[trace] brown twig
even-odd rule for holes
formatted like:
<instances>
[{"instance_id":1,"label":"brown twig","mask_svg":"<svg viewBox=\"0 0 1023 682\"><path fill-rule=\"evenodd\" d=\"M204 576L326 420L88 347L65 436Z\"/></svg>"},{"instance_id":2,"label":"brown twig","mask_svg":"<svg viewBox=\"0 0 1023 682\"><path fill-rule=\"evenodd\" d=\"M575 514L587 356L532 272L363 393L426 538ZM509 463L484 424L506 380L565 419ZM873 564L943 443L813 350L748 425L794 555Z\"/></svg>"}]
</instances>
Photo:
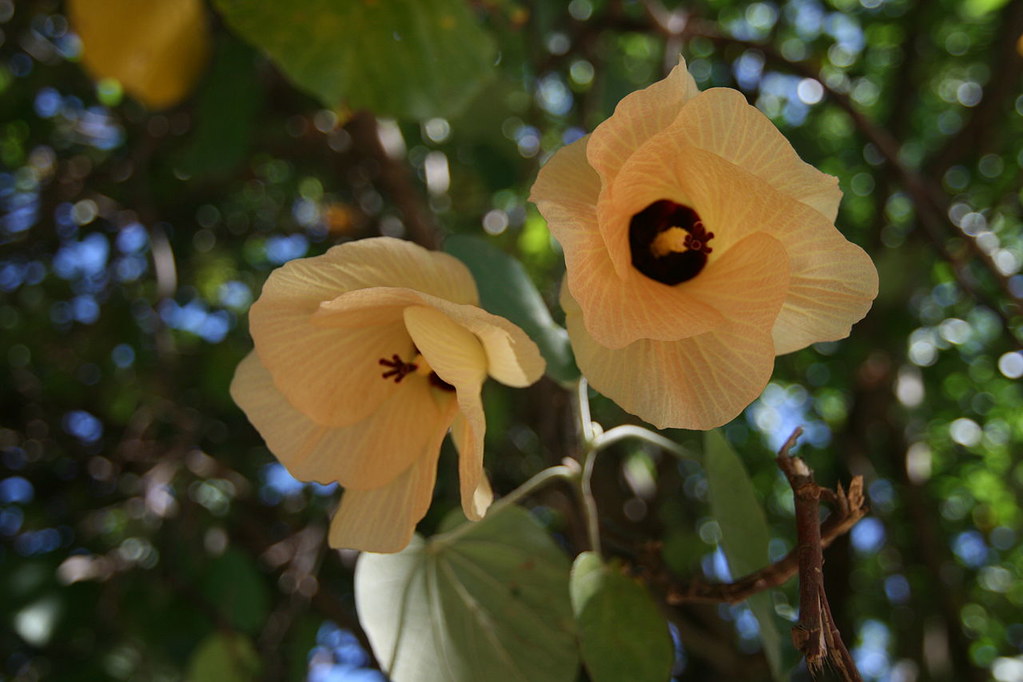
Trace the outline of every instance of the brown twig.
<instances>
[{"instance_id":1,"label":"brown twig","mask_svg":"<svg viewBox=\"0 0 1023 682\"><path fill-rule=\"evenodd\" d=\"M798 427L780 451L776 461L788 480L794 494L800 585L800 620L792 629L793 643L804 655L811 672L819 670L829 661L847 682L861 682L861 678L835 624L824 588L822 541L819 519L819 505L822 497L830 497L815 483L812 471L801 458L788 454L803 430Z\"/></svg>"},{"instance_id":2,"label":"brown twig","mask_svg":"<svg viewBox=\"0 0 1023 682\"><path fill-rule=\"evenodd\" d=\"M799 571L799 550L798 546L781 559L761 569L730 583L711 583L701 579L694 579L683 585L669 584L665 598L669 604L676 605L688 602L713 602L738 603L759 592L782 585ZM835 492L821 487L820 494L833 508L833 512L819 527L817 531L822 549L850 530L868 512L862 477L856 477L850 482L848 492L840 484ZM787 455L801 431L797 430L781 450L779 456Z\"/></svg>"}]
</instances>

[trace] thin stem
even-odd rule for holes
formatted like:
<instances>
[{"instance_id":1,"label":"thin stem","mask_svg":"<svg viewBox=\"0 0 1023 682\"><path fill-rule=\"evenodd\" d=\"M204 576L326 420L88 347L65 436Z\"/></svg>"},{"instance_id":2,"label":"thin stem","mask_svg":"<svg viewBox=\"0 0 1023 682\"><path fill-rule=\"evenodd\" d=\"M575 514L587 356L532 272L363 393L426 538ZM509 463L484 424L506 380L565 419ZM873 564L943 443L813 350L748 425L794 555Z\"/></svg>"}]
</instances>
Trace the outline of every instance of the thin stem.
<instances>
[{"instance_id":1,"label":"thin stem","mask_svg":"<svg viewBox=\"0 0 1023 682\"><path fill-rule=\"evenodd\" d=\"M633 438L642 440L682 458L689 458L693 456L677 443L654 432L642 427L634 425L621 425L611 429L597 437L593 446L594 450L601 450L624 439Z\"/></svg>"},{"instance_id":2,"label":"thin stem","mask_svg":"<svg viewBox=\"0 0 1023 682\"><path fill-rule=\"evenodd\" d=\"M512 505L553 481L558 479L571 480L578 476L578 471L570 466L558 465L540 471L517 488L496 502L490 507L481 523L497 515L504 509ZM434 539L450 542L455 540L474 528L475 524L465 523Z\"/></svg>"},{"instance_id":3,"label":"thin stem","mask_svg":"<svg viewBox=\"0 0 1023 682\"><path fill-rule=\"evenodd\" d=\"M577 407L580 424L580 433L585 446L589 447L594 438L594 431L590 408L588 393L588 383L585 377L580 377L577 386Z\"/></svg>"},{"instance_id":4,"label":"thin stem","mask_svg":"<svg viewBox=\"0 0 1023 682\"><path fill-rule=\"evenodd\" d=\"M587 535L592 549L597 555L601 555L601 545L598 518L598 512L595 499L592 493L591 480L597 453L597 446L589 448L584 456L582 475L579 482L581 500L586 522Z\"/></svg>"}]
</instances>

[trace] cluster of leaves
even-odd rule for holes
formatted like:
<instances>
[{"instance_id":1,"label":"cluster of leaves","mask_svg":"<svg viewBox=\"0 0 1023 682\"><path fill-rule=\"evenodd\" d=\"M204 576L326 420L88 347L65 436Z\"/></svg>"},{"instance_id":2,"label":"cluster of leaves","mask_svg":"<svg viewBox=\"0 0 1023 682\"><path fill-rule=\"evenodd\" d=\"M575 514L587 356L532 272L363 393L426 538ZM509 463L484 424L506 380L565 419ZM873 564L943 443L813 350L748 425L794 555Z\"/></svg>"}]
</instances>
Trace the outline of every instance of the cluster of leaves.
<instances>
[{"instance_id":1,"label":"cluster of leaves","mask_svg":"<svg viewBox=\"0 0 1023 682\"><path fill-rule=\"evenodd\" d=\"M488 635L529 644L526 679L572 679L580 650L593 679L622 679L615 665L639 638L653 643L635 655L653 680L670 673L686 679L765 679L796 662L783 634L797 603L791 584L744 605L660 604L659 615L615 620L657 588L656 576L726 580L756 568L764 543L774 560L793 547L791 495L769 456L797 423L808 429L802 453L825 483L866 475L874 514L827 551L827 586L836 618L867 679L1023 680L1023 557L1019 503L1023 472L1012 456L1023 442L1020 171L1023 155L1019 0L695 0L691 2L387 0L348 3L221 0L199 8L209 57L182 103L160 111L132 81L91 80L80 64L82 40L57 0L0 0L0 602L0 679L41 679L381 679L378 663L397 675L407 654L398 641L425 633L381 584L360 592L360 581L391 576L364 569L353 584L353 555L327 551L323 534L335 490L296 482L276 463L226 393L233 368L250 347L243 314L270 270L289 259L321 252L341 240L388 233L445 248L470 262L488 308L519 320L544 349L552 378L523 393L487 386L487 465L498 493L577 452L570 395L559 386L575 374L554 304L562 268L556 246L525 197L542 157L605 119L621 96L660 77L681 49L701 87L737 86L778 124L806 160L839 177L845 195L838 227L870 252L881 272L881 296L850 339L779 358L774 381L745 415L723 429L749 471L751 487L721 441L697 463L630 440L609 448L597 459L593 479L608 564L580 552L589 545L573 497L555 485L530 498L531 516L513 509L467 532L444 520L457 497L450 452L443 457L435 503L421 530L432 537L407 555L408 584L433 593L451 626L437 634L465 647ZM495 630L460 618L461 585L495 575L515 599L478 584ZM542 625L515 614L539 574L564 582L562 603L542 603ZM426 643L439 665L505 666L505 658L470 660ZM635 421L611 403L593 395L593 417L603 425ZM354 608L360 593L382 601L359 609L381 661L374 662ZM673 626L674 648L648 628L665 615ZM741 504L743 488L762 501L764 525ZM667 433L686 452L705 450L695 434ZM486 541L522 537L502 560ZM385 646L375 634L404 623ZM629 572L651 578L640 591Z\"/></svg>"}]
</instances>

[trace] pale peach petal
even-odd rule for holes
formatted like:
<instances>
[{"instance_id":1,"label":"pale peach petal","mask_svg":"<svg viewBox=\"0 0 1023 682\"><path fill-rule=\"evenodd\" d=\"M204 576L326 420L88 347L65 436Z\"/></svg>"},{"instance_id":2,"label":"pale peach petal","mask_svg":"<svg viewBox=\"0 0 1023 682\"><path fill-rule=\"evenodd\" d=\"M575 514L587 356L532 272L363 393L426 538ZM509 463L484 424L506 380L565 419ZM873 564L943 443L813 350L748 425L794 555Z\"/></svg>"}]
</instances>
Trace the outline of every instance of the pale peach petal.
<instances>
[{"instance_id":1,"label":"pale peach petal","mask_svg":"<svg viewBox=\"0 0 1023 682\"><path fill-rule=\"evenodd\" d=\"M601 188L601 178L589 164L587 157L587 146L590 135L584 137L557 150L541 168L531 189L529 200L537 204L541 212L545 214L545 207L551 204L562 207L568 212L592 210L596 204Z\"/></svg>"},{"instance_id":2,"label":"pale peach petal","mask_svg":"<svg viewBox=\"0 0 1023 682\"><path fill-rule=\"evenodd\" d=\"M293 476L301 480L325 483L338 482L349 488L367 489L379 487L397 478L415 461L429 454L429 450L447 430L456 412L454 397L438 400L426 377L414 374L404 377L398 390L366 418L351 426L333 427L318 424L293 407L275 387L271 375L260 363L257 354L251 353L238 366L231 387L232 396L265 440L269 448Z\"/></svg>"},{"instance_id":3,"label":"pale peach petal","mask_svg":"<svg viewBox=\"0 0 1023 682\"><path fill-rule=\"evenodd\" d=\"M593 170L586 173L582 154L585 150L580 141L562 149L543 168L532 195L564 253L569 286L585 312L587 328L603 345L621 347L639 338L647 338L660 334L675 338L707 332L718 323L720 316L711 307L691 299L661 301L658 293L670 288L641 275L628 265L625 280L620 278L611 261L608 249L599 232L595 205L587 202L593 198L592 190L600 184ZM557 191L557 182L589 183L585 192L566 185L566 199L561 199ZM626 224L623 258L629 260ZM652 195L651 202L665 197L659 192ZM622 220L631 220L632 214L627 214Z\"/></svg>"},{"instance_id":4,"label":"pale peach petal","mask_svg":"<svg viewBox=\"0 0 1023 682\"><path fill-rule=\"evenodd\" d=\"M600 345L589 335L579 319L579 309L567 289L562 288L562 304L567 314L566 321L578 365L593 387L629 411L659 428L711 429L730 421L758 396L766 385L773 368L774 353L769 330L731 320L714 331L679 341L639 340L622 349L610 349Z\"/></svg>"},{"instance_id":5,"label":"pale peach petal","mask_svg":"<svg viewBox=\"0 0 1023 682\"><path fill-rule=\"evenodd\" d=\"M592 169L586 157L586 152L589 135L577 141L559 149L541 169L531 191L530 198L547 221L553 235L561 244L567 258L571 257L572 245L578 243L585 249L602 250L618 277L623 277L629 265L629 255L627 251L627 225L625 239L623 243L601 241L605 231L598 218L596 207L603 201L600 176ZM609 229L607 234L615 236L614 232Z\"/></svg>"},{"instance_id":6,"label":"pale peach petal","mask_svg":"<svg viewBox=\"0 0 1023 682\"><path fill-rule=\"evenodd\" d=\"M439 310L425 307L411 307L405 310L406 324L409 332L423 356L442 380L455 387L460 413L455 437L460 451L459 466L463 510L469 519L478 520L482 515L474 503L477 489L483 476L482 465L486 425L480 395L487 368L487 355L477 337Z\"/></svg>"},{"instance_id":7,"label":"pale peach petal","mask_svg":"<svg viewBox=\"0 0 1023 682\"><path fill-rule=\"evenodd\" d=\"M788 212L801 204L774 189L769 184L719 156L688 144L678 136L669 132L656 136L635 153L618 177L612 192L613 202L600 219L624 224L659 198L668 199L693 208L699 215L707 230L713 233L711 261L725 252L735 243L757 231L774 231L771 223L787 220Z\"/></svg>"},{"instance_id":8,"label":"pale peach petal","mask_svg":"<svg viewBox=\"0 0 1023 682\"><path fill-rule=\"evenodd\" d=\"M478 520L482 518L493 499L493 495L483 469L485 422L485 418L479 393L467 390L459 392L459 400L460 412L453 422L451 430L452 437L459 454L459 466L460 492L463 512L469 520Z\"/></svg>"},{"instance_id":9,"label":"pale peach petal","mask_svg":"<svg viewBox=\"0 0 1023 682\"><path fill-rule=\"evenodd\" d=\"M504 318L489 313L475 306L453 304L424 296L423 300L444 313L452 320L473 334L482 345L485 352L487 364L487 374L503 384L515 387L524 387L535 383L543 374L546 364L536 344L517 326Z\"/></svg>"},{"instance_id":10,"label":"pale peach petal","mask_svg":"<svg viewBox=\"0 0 1023 682\"><path fill-rule=\"evenodd\" d=\"M407 241L386 237L379 237L351 242L334 247L321 256L294 260L289 262L271 274L266 283L261 297L284 298L295 301L314 301L317 305L347 291L380 286L406 288L420 291L459 303L478 303L478 297L474 280L465 265L451 255L429 250Z\"/></svg>"},{"instance_id":11,"label":"pale peach petal","mask_svg":"<svg viewBox=\"0 0 1023 682\"><path fill-rule=\"evenodd\" d=\"M688 72L682 57L666 78L646 88L627 95L617 105L614 114L595 129L587 146L587 156L591 166L598 172L605 183L613 179L630 155L648 139L668 126L674 120L685 103L697 95L699 91L692 77Z\"/></svg>"},{"instance_id":12,"label":"pale peach petal","mask_svg":"<svg viewBox=\"0 0 1023 682\"><path fill-rule=\"evenodd\" d=\"M750 235L733 246L719 258L710 263L697 277L676 287L678 296L689 296L704 301L728 319L764 329L770 329L776 319L789 291L790 281L789 256L783 243L767 233L760 232ZM670 340L670 338L650 337L654 340Z\"/></svg>"},{"instance_id":13,"label":"pale peach petal","mask_svg":"<svg viewBox=\"0 0 1023 682\"><path fill-rule=\"evenodd\" d=\"M422 304L425 299L439 300L408 288L385 287L373 287L344 293L330 300L322 301L312 317L312 323L318 327L350 329L391 323L403 320L402 312L404 308L413 305Z\"/></svg>"},{"instance_id":14,"label":"pale peach petal","mask_svg":"<svg viewBox=\"0 0 1023 682\"><path fill-rule=\"evenodd\" d=\"M518 327L504 318L491 314L474 305L457 304L436 297L406 289L379 287L347 293L321 305L314 318L317 326L346 328L369 324L383 324L403 314L404 309L410 306L423 306L435 308L476 336L485 350L488 374L502 383L517 387L529 386L540 378L545 368L545 362L536 344Z\"/></svg>"},{"instance_id":15,"label":"pale peach petal","mask_svg":"<svg viewBox=\"0 0 1023 682\"><path fill-rule=\"evenodd\" d=\"M848 336L852 325L865 316L878 292L878 278L876 270L868 255L857 246L847 241L832 227L833 239L822 239L798 249L799 271L793 274L788 295L774 326L773 333L776 354L782 354L794 351L816 342L837 340Z\"/></svg>"},{"instance_id":16,"label":"pale peach petal","mask_svg":"<svg viewBox=\"0 0 1023 682\"><path fill-rule=\"evenodd\" d=\"M411 287L459 303L476 303L477 295L472 276L461 262L446 254L431 252L409 242L388 238L374 238L335 247L322 256L292 261L271 274L250 313L250 328L261 360L291 404L322 425L340 426L353 423L367 417L394 389L393 384L380 378L379 360L397 354L408 361L412 344L395 309L392 323L386 324L386 310L363 314L376 316L372 326L356 329L323 328L312 319L322 305L351 290L382 285Z\"/></svg>"},{"instance_id":17,"label":"pale peach petal","mask_svg":"<svg viewBox=\"0 0 1023 682\"><path fill-rule=\"evenodd\" d=\"M481 385L487 374L487 359L485 351L476 336L438 309L424 306L414 306L405 309L403 313L407 330L419 351L439 377L456 388L461 384L473 386Z\"/></svg>"},{"instance_id":18,"label":"pale peach petal","mask_svg":"<svg viewBox=\"0 0 1023 682\"><path fill-rule=\"evenodd\" d=\"M329 536L329 544L336 548L348 548L384 553L400 551L410 542L417 522L422 519L429 507L436 478L437 461L443 434L431 446L429 454L418 460L400 476L388 485L371 490L346 490L342 495L341 504L332 521Z\"/></svg>"},{"instance_id":19,"label":"pale peach petal","mask_svg":"<svg viewBox=\"0 0 1023 682\"><path fill-rule=\"evenodd\" d=\"M764 114L749 104L740 92L726 88L714 88L701 93L687 103L669 130L690 145L712 152L762 179L779 191L819 211L830 221L834 221L842 194L836 177L825 174L801 160L789 142Z\"/></svg>"},{"instance_id":20,"label":"pale peach petal","mask_svg":"<svg viewBox=\"0 0 1023 682\"><path fill-rule=\"evenodd\" d=\"M263 318L268 324L254 327L253 332L260 361L272 374L275 384L293 406L321 425L344 426L362 420L398 389L394 383L381 377L386 368L379 366L379 360L396 354L408 362L413 358L412 343L400 319L392 323L355 329L320 328L311 324L309 315L301 322L293 320L291 326L274 324L271 318L274 312L266 306ZM280 306L280 317L290 317L284 306Z\"/></svg>"}]
</instances>

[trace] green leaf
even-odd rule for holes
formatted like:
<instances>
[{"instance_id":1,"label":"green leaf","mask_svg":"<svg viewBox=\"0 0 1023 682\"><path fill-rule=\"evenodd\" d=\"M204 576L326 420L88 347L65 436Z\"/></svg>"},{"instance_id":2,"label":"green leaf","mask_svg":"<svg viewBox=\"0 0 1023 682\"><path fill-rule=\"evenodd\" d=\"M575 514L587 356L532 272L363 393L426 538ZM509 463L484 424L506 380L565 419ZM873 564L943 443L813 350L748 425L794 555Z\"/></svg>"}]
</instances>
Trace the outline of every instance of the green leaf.
<instances>
[{"instance_id":1,"label":"green leaf","mask_svg":"<svg viewBox=\"0 0 1023 682\"><path fill-rule=\"evenodd\" d=\"M584 552L577 557L572 569L570 591L579 634L582 658L593 682L616 682L620 680L662 682L669 678L674 659L674 648L666 622L645 588L613 567L603 563L599 556L591 552Z\"/></svg>"},{"instance_id":2,"label":"green leaf","mask_svg":"<svg viewBox=\"0 0 1023 682\"><path fill-rule=\"evenodd\" d=\"M257 77L255 61L261 61L251 47L232 37L226 36L218 41L213 65L197 97L197 111L194 120L195 129L181 156L182 169L197 180L214 180L230 177L245 161L250 148L259 110L262 105L262 90Z\"/></svg>"},{"instance_id":3,"label":"green leaf","mask_svg":"<svg viewBox=\"0 0 1023 682\"><path fill-rule=\"evenodd\" d=\"M365 1L305 0L301 2L265 2L254 0L214 0L230 27L266 52L297 86L318 97L327 107L347 106L353 109L367 108L379 114L419 119L457 114L493 75L496 49L492 39L478 24L464 0L385 0Z\"/></svg>"},{"instance_id":4,"label":"green leaf","mask_svg":"<svg viewBox=\"0 0 1023 682\"><path fill-rule=\"evenodd\" d=\"M477 237L454 234L444 241L444 250L465 262L475 278L483 308L492 313L506 318L521 327L537 344L547 364L547 374L557 381L567 383L576 380L579 376L566 330L554 322L539 292L520 263L498 248Z\"/></svg>"},{"instance_id":5,"label":"green leaf","mask_svg":"<svg viewBox=\"0 0 1023 682\"><path fill-rule=\"evenodd\" d=\"M235 627L244 632L256 633L263 627L270 608L265 579L250 557L239 550L228 549L222 556L213 561L203 580L202 586L203 592L207 599L218 608L227 620Z\"/></svg>"},{"instance_id":6,"label":"green leaf","mask_svg":"<svg viewBox=\"0 0 1023 682\"><path fill-rule=\"evenodd\" d=\"M189 663L188 682L252 682L257 679L260 667L260 659L250 640L239 633L217 632L204 639L193 653Z\"/></svg>"},{"instance_id":7,"label":"green leaf","mask_svg":"<svg viewBox=\"0 0 1023 682\"><path fill-rule=\"evenodd\" d=\"M740 458L719 431L710 431L705 434L704 465L708 480L711 511L721 530L723 549L733 576L739 578L769 564L768 545L770 535L765 515L757 497L756 491ZM776 626L773 604L769 593L761 592L748 600L751 609L759 624L761 641L775 680L785 679L781 668L781 654L782 638Z\"/></svg>"},{"instance_id":8,"label":"green leaf","mask_svg":"<svg viewBox=\"0 0 1023 682\"><path fill-rule=\"evenodd\" d=\"M577 674L578 658L568 586L569 562L544 529L523 509L510 506L468 527L460 527L426 541L416 534L409 546L399 554L361 554L355 570L355 592L358 614L378 660L394 682L478 682L572 682Z\"/></svg>"},{"instance_id":9,"label":"green leaf","mask_svg":"<svg viewBox=\"0 0 1023 682\"><path fill-rule=\"evenodd\" d=\"M1008 3L1008 0L967 0L962 4L963 13L968 16L976 18L980 18L989 13L1000 9Z\"/></svg>"}]
</instances>

